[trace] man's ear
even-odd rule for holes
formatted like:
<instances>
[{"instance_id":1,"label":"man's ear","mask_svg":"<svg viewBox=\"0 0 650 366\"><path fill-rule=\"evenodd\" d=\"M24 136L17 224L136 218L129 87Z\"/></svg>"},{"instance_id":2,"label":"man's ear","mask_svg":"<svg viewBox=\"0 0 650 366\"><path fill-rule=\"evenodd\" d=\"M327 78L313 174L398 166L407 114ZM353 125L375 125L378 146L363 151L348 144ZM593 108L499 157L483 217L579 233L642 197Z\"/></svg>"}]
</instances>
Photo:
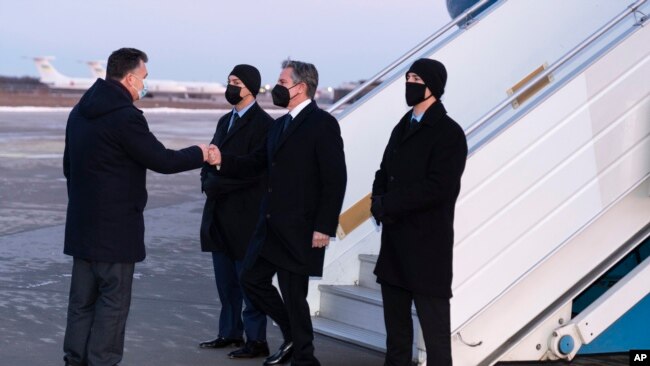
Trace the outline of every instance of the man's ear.
<instances>
[{"instance_id":1,"label":"man's ear","mask_svg":"<svg viewBox=\"0 0 650 366\"><path fill-rule=\"evenodd\" d=\"M125 84L130 85L134 84L133 83L132 80L129 80L129 77L132 77L132 75L131 73L127 73L122 80L123 80Z\"/></svg>"}]
</instances>

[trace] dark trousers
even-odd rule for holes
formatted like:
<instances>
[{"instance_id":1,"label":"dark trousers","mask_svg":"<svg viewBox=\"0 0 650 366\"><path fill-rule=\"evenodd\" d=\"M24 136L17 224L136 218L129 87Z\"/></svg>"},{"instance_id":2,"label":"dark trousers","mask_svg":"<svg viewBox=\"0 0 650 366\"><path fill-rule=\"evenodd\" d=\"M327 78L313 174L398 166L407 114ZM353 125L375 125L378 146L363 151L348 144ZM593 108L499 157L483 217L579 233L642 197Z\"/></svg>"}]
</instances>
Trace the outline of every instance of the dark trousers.
<instances>
[{"instance_id":1,"label":"dark trousers","mask_svg":"<svg viewBox=\"0 0 650 366\"><path fill-rule=\"evenodd\" d=\"M71 365L106 366L114 366L122 360L125 334L125 328L130 306L132 284L134 269L134 263L103 263L74 258L68 307L67 324L64 341L65 360Z\"/></svg>"},{"instance_id":2,"label":"dark trousers","mask_svg":"<svg viewBox=\"0 0 650 366\"><path fill-rule=\"evenodd\" d=\"M411 312L411 306L414 301L423 334L427 355L427 365L434 366L452 366L451 354L450 315L449 299L414 293L402 288L382 283L381 287L384 310L384 317L387 334L387 350L385 360L385 366L410 366L412 361L412 352L414 333Z\"/></svg>"},{"instance_id":3,"label":"dark trousers","mask_svg":"<svg viewBox=\"0 0 650 366\"><path fill-rule=\"evenodd\" d=\"M239 280L243 267L243 261L239 261L232 258L222 252L213 252L212 255L216 284L218 291L220 301L222 306L219 319L219 336L231 339L241 339L245 330L247 341L266 341L266 330L267 322L266 315L257 309L244 294ZM242 313L242 301L246 305Z\"/></svg>"},{"instance_id":4,"label":"dark trousers","mask_svg":"<svg viewBox=\"0 0 650 366\"><path fill-rule=\"evenodd\" d=\"M321 365L314 355L313 331L307 298L309 276L290 272L273 264L259 255L250 268L245 269L241 278L245 291L253 304L277 323L281 330L285 341L293 341L294 351L291 364L296 366ZM278 282L282 296L282 298L272 283L272 278L276 273L278 277Z\"/></svg>"}]
</instances>

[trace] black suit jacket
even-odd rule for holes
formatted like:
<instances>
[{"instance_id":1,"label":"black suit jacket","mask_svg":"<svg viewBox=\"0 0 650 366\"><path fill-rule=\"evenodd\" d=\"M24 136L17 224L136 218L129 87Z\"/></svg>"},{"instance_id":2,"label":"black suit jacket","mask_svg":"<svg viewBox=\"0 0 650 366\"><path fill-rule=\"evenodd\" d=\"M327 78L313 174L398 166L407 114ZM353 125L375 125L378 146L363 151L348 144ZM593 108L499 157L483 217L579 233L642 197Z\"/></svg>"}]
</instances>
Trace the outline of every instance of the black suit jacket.
<instances>
[{"instance_id":1,"label":"black suit jacket","mask_svg":"<svg viewBox=\"0 0 650 366\"><path fill-rule=\"evenodd\" d=\"M312 248L312 238L314 230L334 237L344 196L347 176L342 140L338 123L334 117L321 109L312 101L294 119L286 132L282 132L284 116L277 119L270 129L265 147L248 156L240 157L223 154L221 171L230 176L252 176L266 165L268 172L268 186L260 210L260 218L251 245L259 246L261 256L278 266L295 273L317 276L322 275L325 248ZM266 240L271 230L274 240Z\"/></svg>"},{"instance_id":2,"label":"black suit jacket","mask_svg":"<svg viewBox=\"0 0 650 366\"><path fill-rule=\"evenodd\" d=\"M235 259L239 260L243 259L259 216L259 208L265 187L264 173L248 178L231 178L224 176L212 166L205 163L201 173L202 190L207 194L201 226L201 247L203 251L221 251ZM270 126L274 120L256 102L242 117L235 122L228 133L228 128L232 112L227 114L220 118L213 138L211 143L217 145L223 154L231 154L237 156L250 154L264 146Z\"/></svg>"},{"instance_id":3,"label":"black suit jacket","mask_svg":"<svg viewBox=\"0 0 650 366\"><path fill-rule=\"evenodd\" d=\"M460 189L460 182L467 158L467 145L463 129L448 116L444 106L437 101L425 113L418 127L409 130L411 111L405 115L393 130L373 184L373 196L380 198L385 218L382 230L381 248L375 271L379 282L401 287L414 292L443 297L451 297L452 261L454 236L453 225L455 205Z\"/></svg>"},{"instance_id":4,"label":"black suit jacket","mask_svg":"<svg viewBox=\"0 0 650 366\"><path fill-rule=\"evenodd\" d=\"M177 151L166 149L149 130L147 122L142 112L134 106L129 92L117 82L98 79L71 111L67 123L63 167L68 186L68 202L64 253L79 258L104 262L137 262L145 259L143 211L147 201L146 180L146 170L150 169L160 173L174 173L201 167L204 158L201 149L195 146Z\"/></svg>"}]
</instances>

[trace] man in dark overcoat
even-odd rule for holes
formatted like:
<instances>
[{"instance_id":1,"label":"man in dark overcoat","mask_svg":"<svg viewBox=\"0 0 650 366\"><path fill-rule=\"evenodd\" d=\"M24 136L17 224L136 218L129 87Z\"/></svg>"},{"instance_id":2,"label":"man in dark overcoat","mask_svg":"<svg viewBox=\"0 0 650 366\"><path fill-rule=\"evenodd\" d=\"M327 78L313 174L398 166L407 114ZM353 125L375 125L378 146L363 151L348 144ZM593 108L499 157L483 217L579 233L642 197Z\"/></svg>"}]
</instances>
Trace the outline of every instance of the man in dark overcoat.
<instances>
[{"instance_id":1,"label":"man in dark overcoat","mask_svg":"<svg viewBox=\"0 0 650 366\"><path fill-rule=\"evenodd\" d=\"M142 111L135 107L133 101L143 98L147 91L147 54L136 49L122 48L112 53L108 59L106 80L98 79L84 95L70 113L67 124L63 162L63 171L67 180L68 196L64 253L74 257L64 344L64 359L67 365L113 366L122 360L126 321L129 312L134 265L145 258L143 211L147 202L146 175L147 169L166 174L200 168L207 157L207 146L193 146L177 151L166 149L150 131Z\"/></svg>"},{"instance_id":2,"label":"man in dark overcoat","mask_svg":"<svg viewBox=\"0 0 650 366\"><path fill-rule=\"evenodd\" d=\"M375 219L382 224L381 248L375 271L382 293L387 339L386 365L410 365L412 357L413 330L411 307L414 301L424 337L428 364L445 366L451 364L450 314L449 301L451 297L454 211L467 156L466 138L462 128L448 116L440 98L444 92L447 75L444 64L430 59L418 59L406 73L406 103L412 107L393 129L373 184L371 210Z\"/></svg>"},{"instance_id":3,"label":"man in dark overcoat","mask_svg":"<svg viewBox=\"0 0 650 366\"><path fill-rule=\"evenodd\" d=\"M201 173L202 190L206 193L207 197L204 208L201 229L201 247L203 251L211 252L217 289L221 305L219 320L219 332L216 339L200 343L200 348L222 348L231 345L239 346L243 344L242 348L229 353L229 358L250 358L270 355L266 339L266 315L255 308L242 291L239 279L251 237L259 216L259 206L266 186L263 171L254 177L236 179L225 177L211 165L205 163ZM250 154L264 146L269 128L274 120L256 103L256 97L260 89L261 77L258 69L250 65L242 64L234 67L228 78L228 84L225 96L228 102L234 106L232 111L220 118L211 143L219 147L223 153L237 156ZM245 307L242 313L242 302L245 302ZM246 335L245 345L243 341L244 331Z\"/></svg>"},{"instance_id":4,"label":"man in dark overcoat","mask_svg":"<svg viewBox=\"0 0 650 366\"><path fill-rule=\"evenodd\" d=\"M245 290L251 301L278 324L284 337L284 342L275 354L266 359L265 365L281 364L291 358L292 365L320 365L314 354L313 333L307 296L309 276L321 276L326 246L335 234L345 191L347 177L342 140L338 123L334 117L317 106L313 99L318 83L318 73L313 64L296 61L285 61L277 84L272 91L274 104L288 109L289 113L277 119L269 130L266 148L244 158L219 153L218 149L211 150L218 155L219 166L225 175L234 176L253 175L263 167L268 167L268 185L260 210L261 216L251 242L252 246L259 247L259 254L243 272L241 280ZM282 298L272 283L272 278L277 273Z\"/></svg>"}]
</instances>

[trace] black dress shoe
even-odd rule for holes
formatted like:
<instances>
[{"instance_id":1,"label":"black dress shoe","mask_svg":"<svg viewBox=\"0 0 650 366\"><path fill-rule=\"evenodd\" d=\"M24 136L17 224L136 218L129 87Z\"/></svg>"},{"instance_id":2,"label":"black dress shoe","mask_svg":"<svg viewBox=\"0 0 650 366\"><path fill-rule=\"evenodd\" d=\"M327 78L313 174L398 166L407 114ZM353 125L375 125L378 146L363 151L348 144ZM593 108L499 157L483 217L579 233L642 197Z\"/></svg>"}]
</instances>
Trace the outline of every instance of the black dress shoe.
<instances>
[{"instance_id":1,"label":"black dress shoe","mask_svg":"<svg viewBox=\"0 0 650 366\"><path fill-rule=\"evenodd\" d=\"M267 358L263 364L265 366L282 364L286 362L291 358L293 351L293 342L284 342L279 348L277 352L271 356Z\"/></svg>"},{"instance_id":2,"label":"black dress shoe","mask_svg":"<svg viewBox=\"0 0 650 366\"><path fill-rule=\"evenodd\" d=\"M237 350L233 351L228 354L228 357L232 359L249 358L264 357L269 356L270 352L266 341L248 341L243 347Z\"/></svg>"},{"instance_id":3,"label":"black dress shoe","mask_svg":"<svg viewBox=\"0 0 650 366\"><path fill-rule=\"evenodd\" d=\"M232 345L236 347L240 347L244 343L243 339L233 339L227 338L219 337L211 341L201 342L199 345L200 348L223 348Z\"/></svg>"}]
</instances>

